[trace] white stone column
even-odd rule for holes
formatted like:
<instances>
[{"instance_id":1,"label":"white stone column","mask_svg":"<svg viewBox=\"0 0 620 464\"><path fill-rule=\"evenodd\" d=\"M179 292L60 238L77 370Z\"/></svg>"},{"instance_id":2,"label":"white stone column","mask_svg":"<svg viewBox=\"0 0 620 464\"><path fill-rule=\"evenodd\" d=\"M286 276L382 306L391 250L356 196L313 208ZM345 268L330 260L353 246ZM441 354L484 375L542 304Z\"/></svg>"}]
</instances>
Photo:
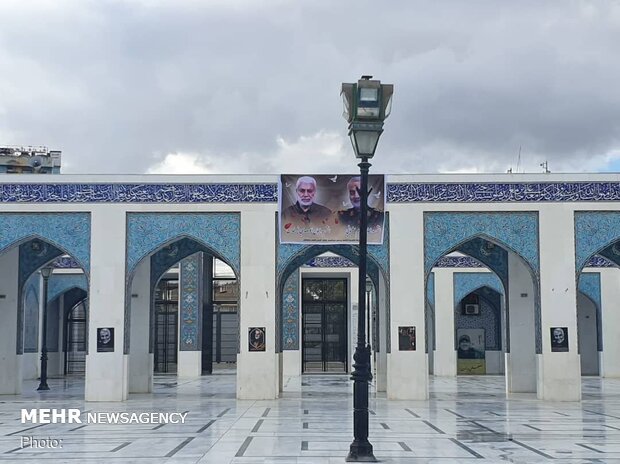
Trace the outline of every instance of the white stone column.
<instances>
[{"instance_id":1,"label":"white stone column","mask_svg":"<svg viewBox=\"0 0 620 464\"><path fill-rule=\"evenodd\" d=\"M22 385L21 355L17 355L17 305L18 297L17 293L18 285L18 247L16 246L0 256L0 295L4 296L0 301L0 394L20 394Z\"/></svg>"},{"instance_id":2,"label":"white stone column","mask_svg":"<svg viewBox=\"0 0 620 464\"><path fill-rule=\"evenodd\" d=\"M435 343L436 349L434 353L434 366L433 373L437 376L456 376L457 370L457 357L454 342L455 327L454 306L454 273L452 269L438 268L434 268L435 296L435 328L436 338Z\"/></svg>"},{"instance_id":3,"label":"white stone column","mask_svg":"<svg viewBox=\"0 0 620 464\"><path fill-rule=\"evenodd\" d=\"M129 393L151 393L153 386L153 376L154 364L153 353L149 353L150 329L150 302L152 297L150 286L150 258L146 258L140 262L134 274L131 288L130 301L130 347L128 359L128 373Z\"/></svg>"},{"instance_id":4,"label":"white stone column","mask_svg":"<svg viewBox=\"0 0 620 464\"><path fill-rule=\"evenodd\" d=\"M574 216L571 210L548 205L540 206L539 221L540 233L540 284L542 340L542 354L537 356L538 364L538 387L537 394L540 399L551 401L581 401L581 383L580 360L577 347L576 281L575 276L574 233ZM568 327L569 352L551 352L550 339L550 327ZM515 341L511 339L511 348Z\"/></svg>"},{"instance_id":5,"label":"white stone column","mask_svg":"<svg viewBox=\"0 0 620 464\"><path fill-rule=\"evenodd\" d=\"M91 242L88 341L89 351L86 357L85 395L86 401L122 401L127 399L128 387L128 369L127 356L123 354L125 286L126 211L113 205L98 205L93 208L91 215ZM97 328L114 327L114 352L97 352Z\"/></svg>"},{"instance_id":6,"label":"white stone column","mask_svg":"<svg viewBox=\"0 0 620 464\"><path fill-rule=\"evenodd\" d=\"M603 377L620 377L620 337L618 337L618 327L620 327L620 270L617 268L601 268L596 270L600 272L601 280L601 319L603 350L600 354L600 375Z\"/></svg>"},{"instance_id":7,"label":"white stone column","mask_svg":"<svg viewBox=\"0 0 620 464\"><path fill-rule=\"evenodd\" d=\"M424 233L422 208L410 205L392 205L390 219L390 264L391 286L390 297L391 319L390 323L391 339L391 350L387 358L387 399L408 400L428 400L428 363L425 351L425 330L424 307L425 302L424 273ZM398 326L416 326L416 351L398 351L398 330Z\"/></svg>"},{"instance_id":8,"label":"white stone column","mask_svg":"<svg viewBox=\"0 0 620 464\"><path fill-rule=\"evenodd\" d=\"M253 205L252 210L241 212L241 261L240 284L240 352L237 357L237 399L276 399L279 393L279 360L275 350L276 327L275 322L276 289L275 280L275 230L273 208L266 205ZM264 352L248 352L248 332L250 327L264 327L266 331L266 347Z\"/></svg>"},{"instance_id":9,"label":"white stone column","mask_svg":"<svg viewBox=\"0 0 620 464\"><path fill-rule=\"evenodd\" d=\"M535 291L532 276L524 262L513 253L508 252L508 319L510 339L510 352L505 354L506 372L506 389L508 393L533 393L537 391L536 378L535 324Z\"/></svg>"}]
</instances>

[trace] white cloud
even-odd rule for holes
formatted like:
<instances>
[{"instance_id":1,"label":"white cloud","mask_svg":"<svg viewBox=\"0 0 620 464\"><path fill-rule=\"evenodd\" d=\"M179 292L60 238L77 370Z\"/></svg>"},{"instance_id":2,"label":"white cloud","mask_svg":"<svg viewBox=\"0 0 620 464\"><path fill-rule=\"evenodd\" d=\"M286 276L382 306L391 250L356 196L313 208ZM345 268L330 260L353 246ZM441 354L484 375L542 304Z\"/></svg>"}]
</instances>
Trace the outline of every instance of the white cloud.
<instances>
[{"instance_id":1,"label":"white cloud","mask_svg":"<svg viewBox=\"0 0 620 464\"><path fill-rule=\"evenodd\" d=\"M199 154L193 153L170 153L165 156L163 160L148 168L146 172L148 174L212 174L213 172L208 165L201 158Z\"/></svg>"}]
</instances>

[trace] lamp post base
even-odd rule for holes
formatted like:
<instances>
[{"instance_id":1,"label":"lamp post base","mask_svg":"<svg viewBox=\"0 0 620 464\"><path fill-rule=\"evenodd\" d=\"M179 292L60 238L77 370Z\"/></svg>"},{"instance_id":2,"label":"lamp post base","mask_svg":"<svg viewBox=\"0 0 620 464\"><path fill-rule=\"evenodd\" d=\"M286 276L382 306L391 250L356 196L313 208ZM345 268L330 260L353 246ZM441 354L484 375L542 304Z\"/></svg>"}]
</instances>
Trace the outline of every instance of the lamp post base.
<instances>
[{"instance_id":1,"label":"lamp post base","mask_svg":"<svg viewBox=\"0 0 620 464\"><path fill-rule=\"evenodd\" d=\"M46 384L40 384L38 388L37 387L37 391L46 391L51 389L49 387L46 382Z\"/></svg>"},{"instance_id":2,"label":"lamp post base","mask_svg":"<svg viewBox=\"0 0 620 464\"><path fill-rule=\"evenodd\" d=\"M354 441L350 446L350 452L346 458L346 462L378 462L373 453L373 448L371 444L367 441L364 442L360 441Z\"/></svg>"}]
</instances>

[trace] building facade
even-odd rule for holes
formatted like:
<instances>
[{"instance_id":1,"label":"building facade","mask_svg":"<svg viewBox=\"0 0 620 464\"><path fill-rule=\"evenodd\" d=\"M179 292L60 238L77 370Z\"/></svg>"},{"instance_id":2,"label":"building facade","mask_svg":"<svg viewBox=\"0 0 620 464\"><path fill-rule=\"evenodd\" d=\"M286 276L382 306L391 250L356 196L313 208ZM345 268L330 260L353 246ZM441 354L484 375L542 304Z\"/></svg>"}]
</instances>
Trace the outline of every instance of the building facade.
<instances>
[{"instance_id":1,"label":"building facade","mask_svg":"<svg viewBox=\"0 0 620 464\"><path fill-rule=\"evenodd\" d=\"M132 392L151 392L157 342L155 296L162 277L178 264L178 304L176 373L180 376L200 376L212 355L216 306L236 309L236 394L239 399L277 399L285 380L308 372L349 372L357 315L357 246L280 244L277 236L277 176L65 176L43 181L34 176L6 176L0 179L0 312L1 370L16 374L2 377L0 394L19 393L23 377L35 373L36 339L36 274L38 269L63 257L72 259L72 271L58 271L82 279L66 288L84 292L58 303L57 319L64 328L70 311L88 298L73 318L84 322L85 399L91 401L123 401ZM556 175L387 175L387 224L383 245L369 245L368 296L376 387L392 399L427 399L429 375L505 374L507 392L528 392L548 401L580 401L582 375L620 376L619 349L615 332L620 281L617 266L620 261L620 177L612 174ZM213 289L234 289L234 296L224 302ZM215 277L214 260L230 271Z\"/></svg>"}]
</instances>

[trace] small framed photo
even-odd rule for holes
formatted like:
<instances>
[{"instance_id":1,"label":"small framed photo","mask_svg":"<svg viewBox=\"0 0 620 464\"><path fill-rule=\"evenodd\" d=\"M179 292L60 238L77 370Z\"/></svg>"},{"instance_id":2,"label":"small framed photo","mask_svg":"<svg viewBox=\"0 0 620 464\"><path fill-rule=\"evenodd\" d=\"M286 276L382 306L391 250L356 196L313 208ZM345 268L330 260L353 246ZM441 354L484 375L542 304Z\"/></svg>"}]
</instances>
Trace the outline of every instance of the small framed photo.
<instances>
[{"instance_id":1,"label":"small framed photo","mask_svg":"<svg viewBox=\"0 0 620 464\"><path fill-rule=\"evenodd\" d=\"M415 326L399 326L398 330L399 338L399 351L416 351L416 341Z\"/></svg>"},{"instance_id":2,"label":"small framed photo","mask_svg":"<svg viewBox=\"0 0 620 464\"><path fill-rule=\"evenodd\" d=\"M114 352L114 327L110 328L97 328L97 352Z\"/></svg>"},{"instance_id":3,"label":"small framed photo","mask_svg":"<svg viewBox=\"0 0 620 464\"><path fill-rule=\"evenodd\" d=\"M249 332L248 349L250 352L265 351L265 327L250 327Z\"/></svg>"},{"instance_id":4,"label":"small framed photo","mask_svg":"<svg viewBox=\"0 0 620 464\"><path fill-rule=\"evenodd\" d=\"M569 352L568 331L568 327L550 327L551 337L551 352Z\"/></svg>"}]
</instances>

